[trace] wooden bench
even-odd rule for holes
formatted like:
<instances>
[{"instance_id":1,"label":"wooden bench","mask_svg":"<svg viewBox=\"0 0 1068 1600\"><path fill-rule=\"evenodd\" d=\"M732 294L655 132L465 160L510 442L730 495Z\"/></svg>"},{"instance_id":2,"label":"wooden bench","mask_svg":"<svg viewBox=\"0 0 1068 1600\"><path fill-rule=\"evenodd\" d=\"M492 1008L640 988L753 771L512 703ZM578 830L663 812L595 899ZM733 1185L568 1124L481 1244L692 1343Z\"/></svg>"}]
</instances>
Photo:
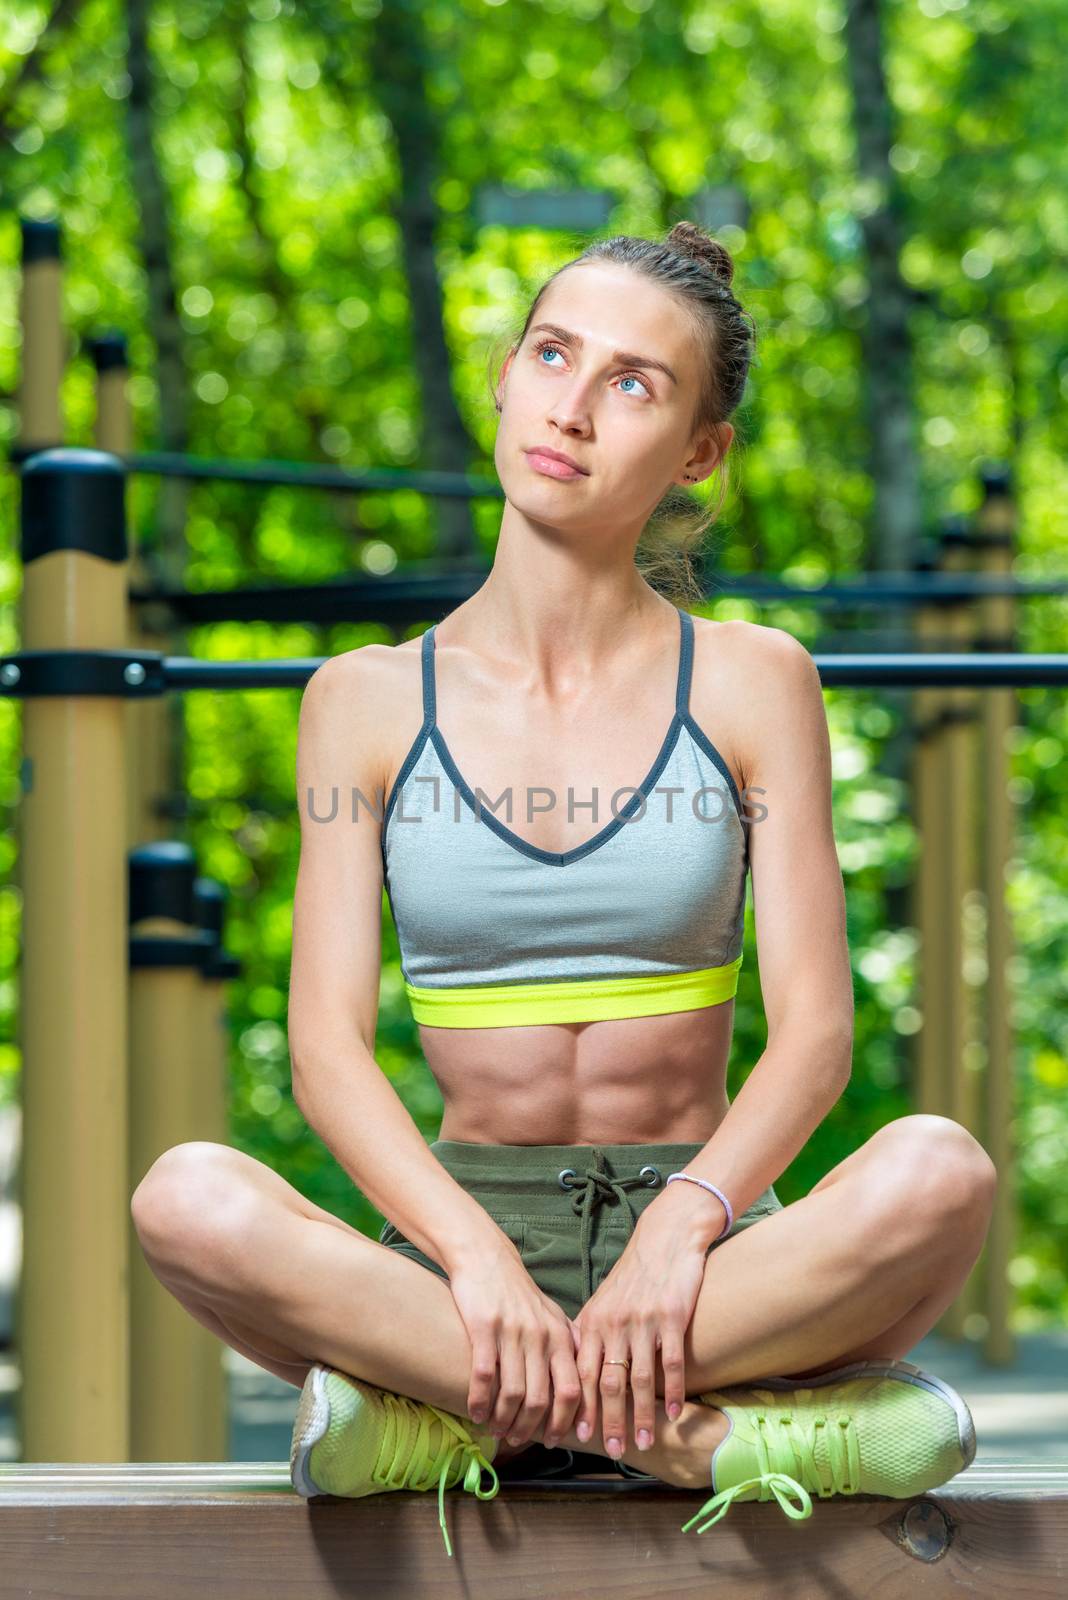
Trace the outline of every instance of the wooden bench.
<instances>
[{"instance_id":1,"label":"wooden bench","mask_svg":"<svg viewBox=\"0 0 1068 1600\"><path fill-rule=\"evenodd\" d=\"M978 1462L943 1488L907 1501L867 1497L815 1501L811 1519L791 1522L775 1504L737 1504L705 1534L679 1531L703 1500L700 1493L611 1476L506 1482L490 1502L455 1489L445 1492L446 1517L455 1557L449 1559L440 1533L436 1493L393 1492L358 1500L303 1500L293 1492L285 1464L267 1463L0 1464L0 1598L31 1600L317 1600L338 1596L417 1600L644 1600L720 1595L726 1600L896 1600L900 1597L991 1596L1001 1600L1063 1600L1068 1594L1068 1467Z\"/></svg>"}]
</instances>

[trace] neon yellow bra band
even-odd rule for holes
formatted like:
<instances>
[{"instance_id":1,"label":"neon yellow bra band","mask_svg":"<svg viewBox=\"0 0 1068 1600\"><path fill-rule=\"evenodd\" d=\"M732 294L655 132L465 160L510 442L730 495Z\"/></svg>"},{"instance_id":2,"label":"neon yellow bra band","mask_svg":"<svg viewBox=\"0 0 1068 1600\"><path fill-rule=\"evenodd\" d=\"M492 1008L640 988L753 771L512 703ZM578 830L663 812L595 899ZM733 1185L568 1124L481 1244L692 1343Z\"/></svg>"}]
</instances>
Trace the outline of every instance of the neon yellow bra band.
<instances>
[{"instance_id":1,"label":"neon yellow bra band","mask_svg":"<svg viewBox=\"0 0 1068 1600\"><path fill-rule=\"evenodd\" d=\"M421 987L404 982L415 1021L433 1026L458 1028L520 1026L554 1022L582 1022L687 1011L721 1003L735 995L742 956L723 966L685 972L632 977L453 987Z\"/></svg>"}]
</instances>

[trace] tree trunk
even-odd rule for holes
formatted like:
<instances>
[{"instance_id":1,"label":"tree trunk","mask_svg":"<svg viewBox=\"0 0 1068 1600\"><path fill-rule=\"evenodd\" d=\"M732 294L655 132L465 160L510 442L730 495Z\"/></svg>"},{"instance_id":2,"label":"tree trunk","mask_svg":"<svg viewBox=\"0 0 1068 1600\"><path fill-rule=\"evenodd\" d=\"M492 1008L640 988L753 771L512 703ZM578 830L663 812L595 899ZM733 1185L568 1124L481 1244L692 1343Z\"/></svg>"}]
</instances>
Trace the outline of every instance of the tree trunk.
<instances>
[{"instance_id":1,"label":"tree trunk","mask_svg":"<svg viewBox=\"0 0 1068 1600\"><path fill-rule=\"evenodd\" d=\"M423 460L431 470L463 471L476 448L467 431L455 401L450 380L450 357L444 331L442 296L433 246L437 213L434 195L435 155L444 137L426 93L428 49L420 4L411 0L392 0L380 10L371 27L371 61L376 95L393 128L401 186L394 207L402 238L412 311L413 359L419 376L423 407ZM440 499L438 505L438 548L445 557L472 560L479 556L468 500Z\"/></svg>"}]
</instances>

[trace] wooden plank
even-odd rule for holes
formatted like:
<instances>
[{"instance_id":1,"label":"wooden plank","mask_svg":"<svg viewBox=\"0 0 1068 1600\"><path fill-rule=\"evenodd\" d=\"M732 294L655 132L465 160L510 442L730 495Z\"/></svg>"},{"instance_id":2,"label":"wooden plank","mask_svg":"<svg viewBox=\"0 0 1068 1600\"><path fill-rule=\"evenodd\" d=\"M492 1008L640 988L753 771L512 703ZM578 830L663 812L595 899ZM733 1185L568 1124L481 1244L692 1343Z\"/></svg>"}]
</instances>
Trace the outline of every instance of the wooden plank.
<instances>
[{"instance_id":1,"label":"wooden plank","mask_svg":"<svg viewBox=\"0 0 1068 1600\"><path fill-rule=\"evenodd\" d=\"M616 1478L506 1483L491 1502L451 1489L444 1501L454 1558L447 1557L438 1524L436 1494L399 1492L352 1500L304 1501L292 1491L284 1463L32 1464L0 1467L0 1598L6 1600L186 1600L200 1588L229 1600L316 1600L330 1596L431 1600L478 1595L526 1600L650 1600L707 1595L726 1581L730 1600L820 1600L827 1595L893 1600L925 1596L1013 1596L1013 1600L1059 1600L1068 1590L1068 1468L977 1464L942 1488L906 1501L862 1496L815 1502L811 1520L791 1522L774 1503L737 1505L704 1535L679 1530L704 1499L704 1493Z\"/></svg>"}]
</instances>

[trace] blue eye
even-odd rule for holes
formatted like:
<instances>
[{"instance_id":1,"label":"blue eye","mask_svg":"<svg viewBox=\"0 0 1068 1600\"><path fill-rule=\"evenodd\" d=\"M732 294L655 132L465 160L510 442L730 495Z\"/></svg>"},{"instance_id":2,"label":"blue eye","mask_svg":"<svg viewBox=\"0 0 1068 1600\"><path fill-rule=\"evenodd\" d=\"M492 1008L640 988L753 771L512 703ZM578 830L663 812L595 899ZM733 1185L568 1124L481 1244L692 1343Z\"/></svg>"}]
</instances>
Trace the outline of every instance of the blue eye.
<instances>
[{"instance_id":1,"label":"blue eye","mask_svg":"<svg viewBox=\"0 0 1068 1600\"><path fill-rule=\"evenodd\" d=\"M535 346L535 353L539 360L540 364L546 365L550 363L540 361L540 356L552 354L564 354L558 344L548 340L541 340ZM651 398L653 393L640 375L630 372L623 375L620 386L626 382L639 383L646 394ZM637 392L633 390L624 390L628 395Z\"/></svg>"}]
</instances>

